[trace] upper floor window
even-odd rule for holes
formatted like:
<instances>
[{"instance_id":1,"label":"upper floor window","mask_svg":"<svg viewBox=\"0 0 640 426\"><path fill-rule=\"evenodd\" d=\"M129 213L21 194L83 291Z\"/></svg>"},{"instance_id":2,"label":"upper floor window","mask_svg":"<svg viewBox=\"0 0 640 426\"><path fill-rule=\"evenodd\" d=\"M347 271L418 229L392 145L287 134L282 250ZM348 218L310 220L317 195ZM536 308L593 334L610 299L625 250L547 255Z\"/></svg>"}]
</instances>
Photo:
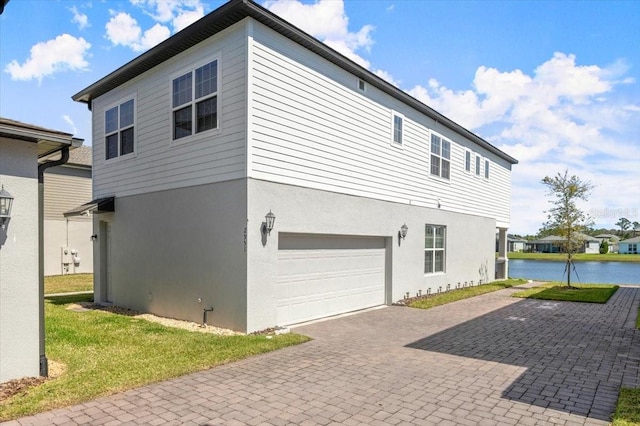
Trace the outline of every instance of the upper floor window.
<instances>
[{"instance_id":1,"label":"upper floor window","mask_svg":"<svg viewBox=\"0 0 640 426\"><path fill-rule=\"evenodd\" d=\"M451 146L450 142L432 133L431 138L431 174L447 179L450 179L450 166Z\"/></svg>"},{"instance_id":2,"label":"upper floor window","mask_svg":"<svg viewBox=\"0 0 640 426\"><path fill-rule=\"evenodd\" d=\"M110 159L129 154L134 152L135 141L134 134L135 110L134 99L130 99L105 111L105 159Z\"/></svg>"},{"instance_id":3,"label":"upper floor window","mask_svg":"<svg viewBox=\"0 0 640 426\"><path fill-rule=\"evenodd\" d=\"M392 115L392 141L399 145L403 145L403 123L404 119L403 116L398 114L394 112Z\"/></svg>"},{"instance_id":4,"label":"upper floor window","mask_svg":"<svg viewBox=\"0 0 640 426\"><path fill-rule=\"evenodd\" d=\"M466 172L470 172L471 170L471 152L469 151L465 151L465 170Z\"/></svg>"},{"instance_id":5,"label":"upper floor window","mask_svg":"<svg viewBox=\"0 0 640 426\"><path fill-rule=\"evenodd\" d=\"M425 227L425 255L424 272L429 273L444 272L445 268L446 232L446 226L431 225L427 224Z\"/></svg>"},{"instance_id":6,"label":"upper floor window","mask_svg":"<svg viewBox=\"0 0 640 426\"><path fill-rule=\"evenodd\" d=\"M485 166L484 173L484 177L488 179L489 177L489 160L485 160Z\"/></svg>"},{"instance_id":7,"label":"upper floor window","mask_svg":"<svg viewBox=\"0 0 640 426\"><path fill-rule=\"evenodd\" d=\"M218 61L216 60L175 78L172 83L172 92L173 136L174 140L212 129L218 128Z\"/></svg>"},{"instance_id":8,"label":"upper floor window","mask_svg":"<svg viewBox=\"0 0 640 426\"><path fill-rule=\"evenodd\" d=\"M366 84L364 80L360 79L358 81L358 89L362 91L365 91L366 89Z\"/></svg>"},{"instance_id":9,"label":"upper floor window","mask_svg":"<svg viewBox=\"0 0 640 426\"><path fill-rule=\"evenodd\" d=\"M480 176L481 172L481 157L477 155L476 154L475 172L476 176Z\"/></svg>"}]
</instances>

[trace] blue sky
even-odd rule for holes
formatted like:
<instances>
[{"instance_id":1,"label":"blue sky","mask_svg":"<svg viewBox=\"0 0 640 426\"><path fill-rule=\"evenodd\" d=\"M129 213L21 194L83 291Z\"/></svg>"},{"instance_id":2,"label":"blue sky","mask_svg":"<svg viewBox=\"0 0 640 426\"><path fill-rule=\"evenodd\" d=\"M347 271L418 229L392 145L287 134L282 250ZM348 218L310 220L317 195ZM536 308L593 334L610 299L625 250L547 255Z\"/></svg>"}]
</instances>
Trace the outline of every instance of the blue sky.
<instances>
[{"instance_id":1,"label":"blue sky","mask_svg":"<svg viewBox=\"0 0 640 426\"><path fill-rule=\"evenodd\" d=\"M540 179L565 170L595 184L589 202L581 205L593 218L597 227L613 227L621 216L640 223L640 5L640 1L414 1L267 0L261 4L520 160L512 172L512 233L537 233L550 206ZM73 133L91 145L90 113L85 105L72 102L69 97L225 2L221 1L169 0L76 1L72 0L11 0L0 18L0 116Z\"/></svg>"}]
</instances>

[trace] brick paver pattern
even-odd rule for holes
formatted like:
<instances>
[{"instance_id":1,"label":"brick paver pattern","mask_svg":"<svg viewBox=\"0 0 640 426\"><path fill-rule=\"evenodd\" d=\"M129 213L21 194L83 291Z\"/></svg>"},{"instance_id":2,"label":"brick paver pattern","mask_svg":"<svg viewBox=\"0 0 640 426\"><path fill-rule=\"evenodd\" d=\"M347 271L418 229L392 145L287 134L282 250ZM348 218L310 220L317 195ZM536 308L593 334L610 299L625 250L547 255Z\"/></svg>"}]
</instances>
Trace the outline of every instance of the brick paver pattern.
<instances>
[{"instance_id":1,"label":"brick paver pattern","mask_svg":"<svg viewBox=\"0 0 640 426\"><path fill-rule=\"evenodd\" d=\"M622 287L606 305L525 300L508 297L516 290L508 289L428 310L388 307L297 327L292 331L314 337L311 342L77 405L7 422L6 425L117 425L121 424L176 425L181 424L204 425L511 425L607 425L614 410L620 387L639 387L640 332L635 329L640 289Z\"/></svg>"}]
</instances>

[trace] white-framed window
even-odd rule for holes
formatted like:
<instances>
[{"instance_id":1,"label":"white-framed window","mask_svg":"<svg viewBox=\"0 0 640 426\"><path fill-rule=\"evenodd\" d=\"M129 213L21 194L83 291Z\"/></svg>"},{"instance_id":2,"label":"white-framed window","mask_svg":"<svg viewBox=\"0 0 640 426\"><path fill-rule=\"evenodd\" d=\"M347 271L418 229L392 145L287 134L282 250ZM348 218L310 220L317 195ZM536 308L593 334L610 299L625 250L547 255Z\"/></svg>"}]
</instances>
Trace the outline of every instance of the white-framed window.
<instances>
[{"instance_id":1,"label":"white-framed window","mask_svg":"<svg viewBox=\"0 0 640 426\"><path fill-rule=\"evenodd\" d=\"M471 171L471 161L472 163L471 151L466 150L465 153L465 171L470 173Z\"/></svg>"},{"instance_id":2,"label":"white-framed window","mask_svg":"<svg viewBox=\"0 0 640 426\"><path fill-rule=\"evenodd\" d=\"M398 145L402 145L403 143L404 121L404 117L400 114L396 112L392 112L391 117L391 124L392 132L391 139L392 143Z\"/></svg>"},{"instance_id":3,"label":"white-framed window","mask_svg":"<svg viewBox=\"0 0 640 426\"><path fill-rule=\"evenodd\" d=\"M629 246L629 253L632 254L638 254L638 244L634 243L630 243Z\"/></svg>"},{"instance_id":4,"label":"white-framed window","mask_svg":"<svg viewBox=\"0 0 640 426\"><path fill-rule=\"evenodd\" d=\"M359 90L364 92L366 89L366 82L364 80L360 79L358 79L358 88Z\"/></svg>"},{"instance_id":5,"label":"white-framed window","mask_svg":"<svg viewBox=\"0 0 640 426\"><path fill-rule=\"evenodd\" d=\"M107 160L134 153L135 149L135 98L129 98L105 110L105 159Z\"/></svg>"},{"instance_id":6,"label":"white-framed window","mask_svg":"<svg viewBox=\"0 0 640 426\"><path fill-rule=\"evenodd\" d=\"M484 177L487 179L489 179L489 169L490 171L489 164L489 160L485 159L485 162L484 167L485 165L484 172Z\"/></svg>"},{"instance_id":7,"label":"white-framed window","mask_svg":"<svg viewBox=\"0 0 640 426\"><path fill-rule=\"evenodd\" d=\"M219 98L218 94L219 82L219 74L218 59L187 72L172 80L172 139L176 140L219 127Z\"/></svg>"},{"instance_id":8,"label":"white-framed window","mask_svg":"<svg viewBox=\"0 0 640 426\"><path fill-rule=\"evenodd\" d=\"M442 138L434 134L431 134L431 164L430 169L432 175L438 176L446 179L450 179L450 169L451 143L447 140Z\"/></svg>"},{"instance_id":9,"label":"white-framed window","mask_svg":"<svg viewBox=\"0 0 640 426\"><path fill-rule=\"evenodd\" d=\"M482 175L481 174L481 157L478 155L476 155L475 168L475 174L478 176Z\"/></svg>"},{"instance_id":10,"label":"white-framed window","mask_svg":"<svg viewBox=\"0 0 640 426\"><path fill-rule=\"evenodd\" d=\"M438 273L446 271L445 270L446 238L446 226L426 224L425 227L425 253L424 270L425 274Z\"/></svg>"}]
</instances>

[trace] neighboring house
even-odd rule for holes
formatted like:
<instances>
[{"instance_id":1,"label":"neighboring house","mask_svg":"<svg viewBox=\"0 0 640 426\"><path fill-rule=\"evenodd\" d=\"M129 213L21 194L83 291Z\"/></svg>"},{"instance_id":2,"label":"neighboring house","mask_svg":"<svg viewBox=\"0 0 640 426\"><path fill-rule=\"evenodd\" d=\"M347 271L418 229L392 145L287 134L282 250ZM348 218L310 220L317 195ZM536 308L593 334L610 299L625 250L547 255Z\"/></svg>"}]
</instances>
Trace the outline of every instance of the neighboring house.
<instances>
[{"instance_id":1,"label":"neighboring house","mask_svg":"<svg viewBox=\"0 0 640 426\"><path fill-rule=\"evenodd\" d=\"M92 218L88 215L65 217L63 213L92 199L91 168L92 148L83 146L71 151L68 162L60 166L49 168L44 175L45 182L44 203L44 253L45 257L44 272L46 276L76 273L93 273L93 245L91 238L93 231Z\"/></svg>"},{"instance_id":2,"label":"neighboring house","mask_svg":"<svg viewBox=\"0 0 640 426\"><path fill-rule=\"evenodd\" d=\"M640 235L632 238L620 241L619 244L619 254L640 254Z\"/></svg>"},{"instance_id":3,"label":"neighboring house","mask_svg":"<svg viewBox=\"0 0 640 426\"><path fill-rule=\"evenodd\" d=\"M75 212L94 212L94 288L96 300L171 317L211 323L246 332L286 325L398 301L406 296L487 282L507 274L506 232L510 222L511 168L515 159L252 1L233 0L72 97L88 104L93 113L93 201ZM500 235L499 264L495 264L494 240L497 227Z\"/></svg>"},{"instance_id":4,"label":"neighboring house","mask_svg":"<svg viewBox=\"0 0 640 426\"><path fill-rule=\"evenodd\" d=\"M43 300L41 274L39 270L40 249L39 244L39 171L52 164L44 159L53 158L51 154L74 147L82 142L69 134L0 117L0 186L13 197L10 217L4 228L0 227L0 383L19 378L38 376L42 371L44 341L39 338L43 319Z\"/></svg>"},{"instance_id":5,"label":"neighboring house","mask_svg":"<svg viewBox=\"0 0 640 426\"><path fill-rule=\"evenodd\" d=\"M511 252L522 252L525 250L525 246L527 242L528 241L523 239L512 237L508 237L507 241L508 243L508 251Z\"/></svg>"},{"instance_id":6,"label":"neighboring house","mask_svg":"<svg viewBox=\"0 0 640 426\"><path fill-rule=\"evenodd\" d=\"M617 253L618 251L618 246L620 239L617 235L609 234L600 234L593 237L600 241L600 243L607 241L608 245L608 252L611 253Z\"/></svg>"},{"instance_id":7,"label":"neighboring house","mask_svg":"<svg viewBox=\"0 0 640 426\"><path fill-rule=\"evenodd\" d=\"M537 240L526 242L526 251L544 253L555 253L566 252L565 246L565 238L560 236L551 235ZM576 251L578 253L599 253L600 240L582 233L574 234L575 241L581 243Z\"/></svg>"}]
</instances>

